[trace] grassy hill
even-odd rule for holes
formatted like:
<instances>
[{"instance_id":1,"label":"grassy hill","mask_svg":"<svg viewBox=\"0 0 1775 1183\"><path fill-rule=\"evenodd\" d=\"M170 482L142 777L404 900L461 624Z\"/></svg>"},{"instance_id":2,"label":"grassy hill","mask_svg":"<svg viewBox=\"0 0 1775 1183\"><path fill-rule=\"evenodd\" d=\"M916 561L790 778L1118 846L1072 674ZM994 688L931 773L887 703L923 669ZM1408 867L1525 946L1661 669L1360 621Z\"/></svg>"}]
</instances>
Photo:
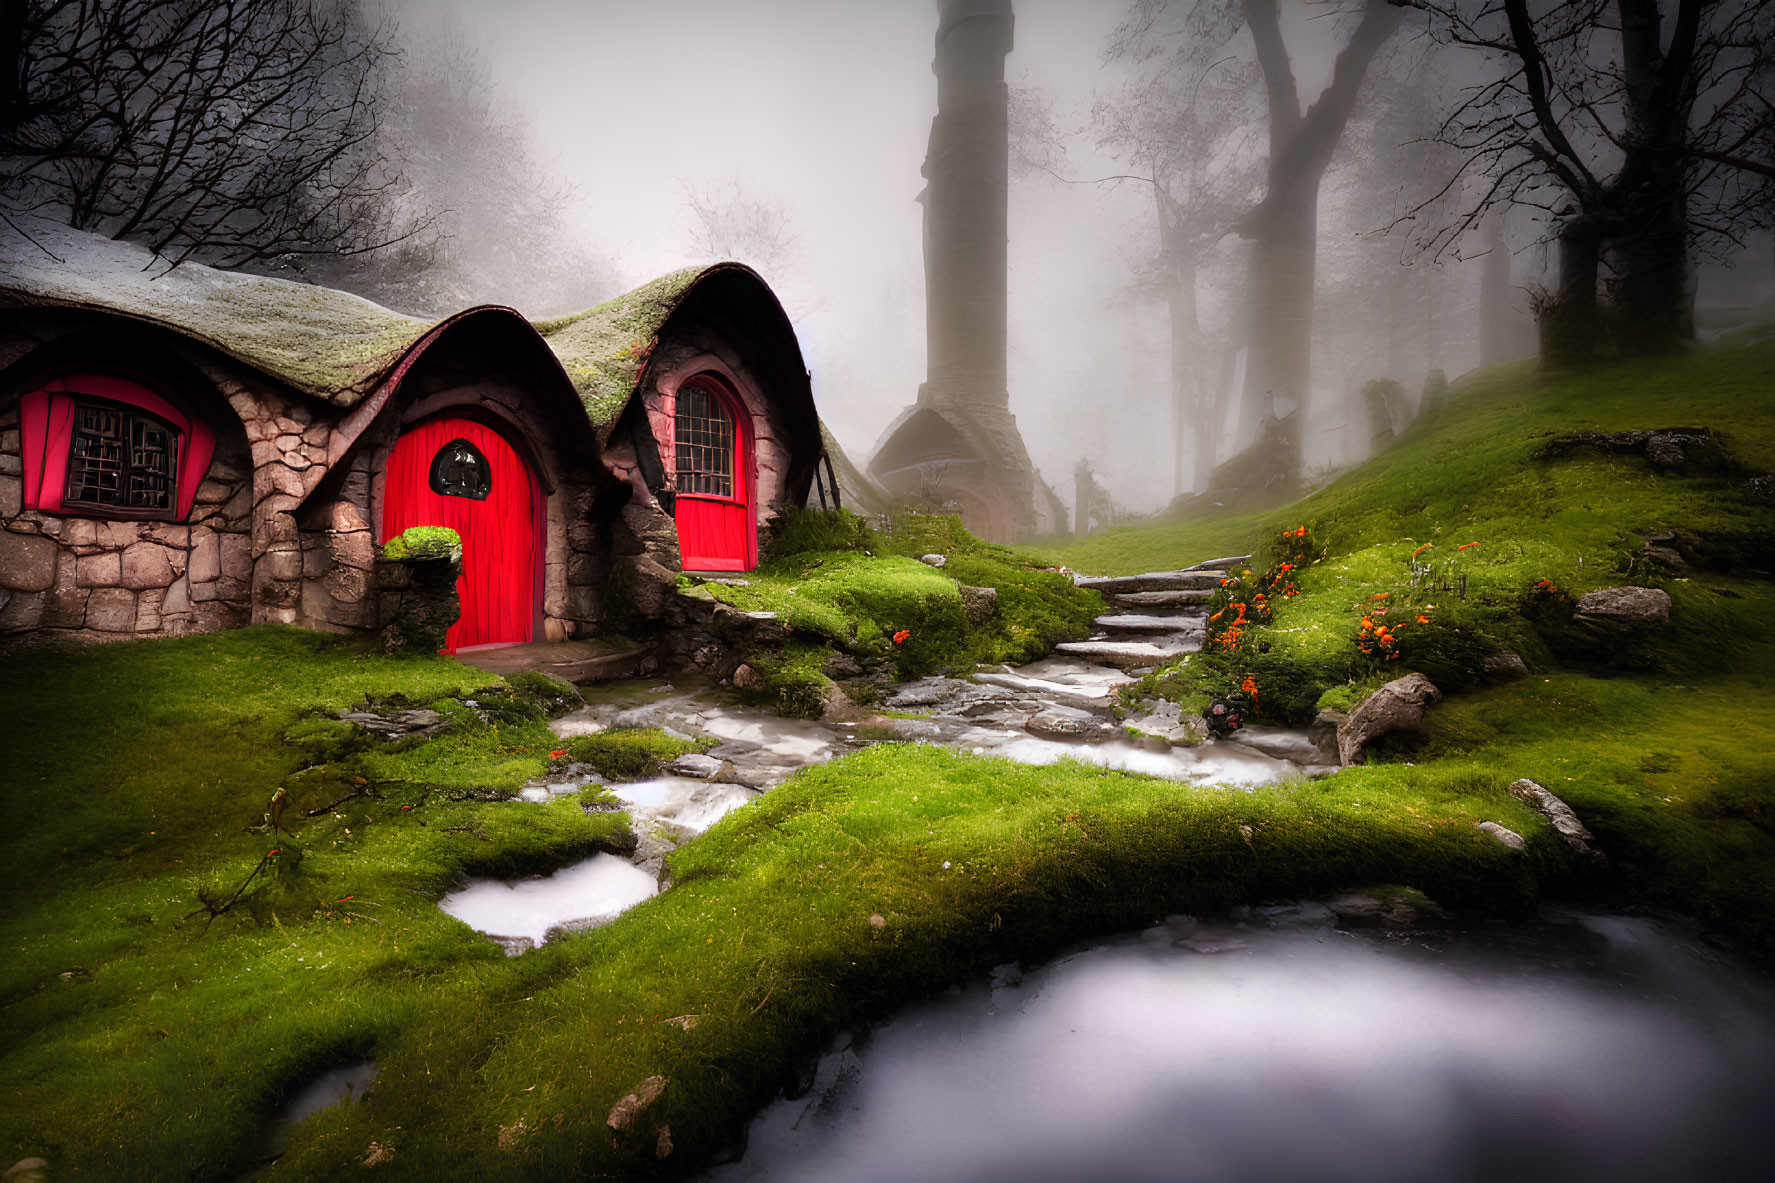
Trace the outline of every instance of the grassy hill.
<instances>
[{"instance_id":1,"label":"grassy hill","mask_svg":"<svg viewBox=\"0 0 1775 1183\"><path fill-rule=\"evenodd\" d=\"M1143 692L1192 696L1254 677L1265 713L1297 720L1423 662L1449 685L1424 732L1332 777L1233 793L1070 764L1035 768L918 745L881 745L802 773L682 847L669 862L677 885L611 923L512 958L435 906L467 874L540 872L631 841L625 814L508 800L550 764L549 688L501 682L443 657L382 658L359 641L280 629L0 657L0 794L7 887L0 930L0 1164L41 1153L56 1178L235 1178L269 1116L317 1070L368 1056L379 1068L368 1099L322 1111L296 1127L272 1177L334 1179L364 1169L389 1179L647 1177L702 1162L834 1032L951 981L1091 935L1243 902L1406 883L1450 906L1516 911L1550 890L1656 900L1702 916L1765 953L1775 948L1775 594L1761 573L1770 515L1727 474L1663 475L1638 458L1590 453L1537 461L1532 453L1559 432L1698 425L1723 430L1747 465L1775 468L1775 345L1550 381L1508 366L1468 381L1390 451L1294 507L1244 518L1148 525L1082 541L1052 555L1084 570L1142 571L1250 549L1305 525L1317 560L1294 575L1300 590L1238 648L1166 671ZM964 618L954 582L900 556L868 554L874 543L797 551L734 597L917 673ZM962 582L997 586L1006 621L967 633L964 656L1005 657L1075 628L1088 608L997 549L914 534L894 546L946 549ZM1570 619L1571 597L1617 582L1657 583L1674 599L1670 625L1596 640ZM1525 775L1571 801L1611 857L1600 873L1571 859L1547 825L1505 790ZM432 738L373 741L331 713L365 702L435 708L451 726ZM1361 652L1359 619L1399 604L1401 659ZM1639 557L1644 537L1674 530L1691 568L1668 571ZM1530 665L1528 677L1486 676L1482 659L1508 646ZM626 1132L607 1117L630 1092L659 1096ZM209 921L199 900L220 900L262 866L241 904ZM1499 821L1529 840L1516 855L1474 828ZM276 788L287 788L286 834L264 824Z\"/></svg>"}]
</instances>

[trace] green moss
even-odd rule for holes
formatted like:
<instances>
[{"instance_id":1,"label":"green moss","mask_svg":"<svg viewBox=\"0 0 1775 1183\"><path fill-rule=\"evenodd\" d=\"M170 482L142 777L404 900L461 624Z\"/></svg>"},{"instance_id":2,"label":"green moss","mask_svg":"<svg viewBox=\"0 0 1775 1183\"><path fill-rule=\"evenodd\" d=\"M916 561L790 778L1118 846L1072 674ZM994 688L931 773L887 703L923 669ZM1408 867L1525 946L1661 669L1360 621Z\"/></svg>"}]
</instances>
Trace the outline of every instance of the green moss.
<instances>
[{"instance_id":1,"label":"green moss","mask_svg":"<svg viewBox=\"0 0 1775 1183\"><path fill-rule=\"evenodd\" d=\"M641 370L656 343L659 330L689 290L712 269L699 266L674 271L586 311L534 324L548 342L574 385L601 437L607 436L634 391Z\"/></svg>"},{"instance_id":2,"label":"green moss","mask_svg":"<svg viewBox=\"0 0 1775 1183\"><path fill-rule=\"evenodd\" d=\"M417 526L408 528L384 544L382 554L385 559L395 561L460 558L462 548L460 536L454 529L438 526Z\"/></svg>"},{"instance_id":3,"label":"green moss","mask_svg":"<svg viewBox=\"0 0 1775 1183\"><path fill-rule=\"evenodd\" d=\"M748 576L750 586L711 585L701 590L744 609L774 611L804 640L844 650L867 660L890 662L897 678L913 678L943 670L967 670L977 664L1034 660L1062 641L1087 637L1092 618L1103 610L1101 596L1075 587L1068 576L1038 569L1008 549L974 540L954 517L896 516L891 540L886 540L849 512L801 511L790 515L759 569ZM785 669L799 706L812 710L812 695L827 683L806 651L790 658L760 657L764 667ZM997 612L977 626L967 621L959 585L996 588ZM935 569L910 556L940 550L948 556L945 567ZM769 687L774 694L789 683Z\"/></svg>"},{"instance_id":4,"label":"green moss","mask_svg":"<svg viewBox=\"0 0 1775 1183\"><path fill-rule=\"evenodd\" d=\"M604 778L621 782L648 779L659 775L663 764L677 757L707 746L694 741L674 739L658 727L612 729L588 736L578 737L567 742L566 749L572 759L589 764Z\"/></svg>"}]
</instances>

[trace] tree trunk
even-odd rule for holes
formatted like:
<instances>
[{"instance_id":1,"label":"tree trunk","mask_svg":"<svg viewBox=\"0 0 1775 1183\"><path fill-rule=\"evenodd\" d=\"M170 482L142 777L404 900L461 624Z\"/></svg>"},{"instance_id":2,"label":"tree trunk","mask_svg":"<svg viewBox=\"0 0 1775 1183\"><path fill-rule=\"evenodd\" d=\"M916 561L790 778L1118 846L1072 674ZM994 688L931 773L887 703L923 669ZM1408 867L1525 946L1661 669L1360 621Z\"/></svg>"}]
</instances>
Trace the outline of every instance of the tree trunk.
<instances>
[{"instance_id":1,"label":"tree trunk","mask_svg":"<svg viewBox=\"0 0 1775 1183\"><path fill-rule=\"evenodd\" d=\"M1641 355L1676 351L1693 339L1693 296L1687 248L1687 164L1680 150L1687 136L1692 97L1687 81L1701 5L1695 0L1682 0L1666 56L1659 0L1616 0L1621 24L1625 161L1610 190L1612 222L1609 249L1619 279L1613 293L1618 312L1617 341L1622 353Z\"/></svg>"},{"instance_id":2,"label":"tree trunk","mask_svg":"<svg viewBox=\"0 0 1775 1183\"><path fill-rule=\"evenodd\" d=\"M1482 366L1509 360L1514 356L1511 296L1511 278L1512 260L1504 240L1502 215L1493 214L1487 221L1487 251L1482 267L1480 293L1479 361Z\"/></svg>"},{"instance_id":3,"label":"tree trunk","mask_svg":"<svg viewBox=\"0 0 1775 1183\"><path fill-rule=\"evenodd\" d=\"M1299 483L1301 459L1302 424L1309 404L1313 301L1316 272L1316 223L1319 175L1297 175L1286 189L1273 185L1265 200L1266 216L1254 230L1248 277L1247 338L1249 345L1239 433L1241 441L1256 441L1268 452L1268 471L1275 475L1265 486Z\"/></svg>"},{"instance_id":4,"label":"tree trunk","mask_svg":"<svg viewBox=\"0 0 1775 1183\"><path fill-rule=\"evenodd\" d=\"M1593 220L1580 217L1570 221L1561 230L1558 242L1559 273L1557 294L1539 310L1540 350L1543 364L1551 368L1581 365L1595 357L1597 336L1597 282L1601 235Z\"/></svg>"},{"instance_id":5,"label":"tree trunk","mask_svg":"<svg viewBox=\"0 0 1775 1183\"><path fill-rule=\"evenodd\" d=\"M1211 471L1215 444L1216 426L1204 422L1202 335L1199 322L1196 287L1196 270L1193 260L1178 259L1173 266L1168 296L1171 347L1170 356L1173 414L1174 476L1173 496L1185 491L1185 446L1192 444L1198 458L1192 470L1201 471L1200 454L1206 450Z\"/></svg>"}]
</instances>

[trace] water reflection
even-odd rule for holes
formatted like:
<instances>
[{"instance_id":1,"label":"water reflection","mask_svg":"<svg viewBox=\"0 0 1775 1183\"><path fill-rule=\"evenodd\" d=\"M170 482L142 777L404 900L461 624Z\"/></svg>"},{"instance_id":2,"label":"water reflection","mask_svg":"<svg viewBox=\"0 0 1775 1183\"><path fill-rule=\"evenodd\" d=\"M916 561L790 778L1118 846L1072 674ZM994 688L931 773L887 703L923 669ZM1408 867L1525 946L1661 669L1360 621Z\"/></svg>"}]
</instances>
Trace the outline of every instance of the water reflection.
<instances>
[{"instance_id":1,"label":"water reflection","mask_svg":"<svg viewBox=\"0 0 1775 1183\"><path fill-rule=\"evenodd\" d=\"M1642 1180L1764 1178L1775 1037L1768 985L1667 926L1642 919L1567 914L1534 924L1395 938L1337 932L1322 909L1294 908L1231 927L1166 926L1079 953L1022 977L1014 966L936 1001L916 1005L824 1057L810 1095L772 1105L753 1124L747 1157L710 1175L713 1180Z\"/></svg>"}]
</instances>

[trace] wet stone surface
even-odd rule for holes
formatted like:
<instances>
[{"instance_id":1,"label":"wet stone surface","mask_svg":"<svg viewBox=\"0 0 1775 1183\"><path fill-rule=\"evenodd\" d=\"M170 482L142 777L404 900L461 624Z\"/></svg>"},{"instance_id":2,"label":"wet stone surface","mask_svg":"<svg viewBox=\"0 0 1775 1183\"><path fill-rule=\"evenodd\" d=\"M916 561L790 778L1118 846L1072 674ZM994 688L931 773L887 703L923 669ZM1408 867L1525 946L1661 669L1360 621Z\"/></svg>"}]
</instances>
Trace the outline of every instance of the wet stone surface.
<instances>
[{"instance_id":1,"label":"wet stone surface","mask_svg":"<svg viewBox=\"0 0 1775 1183\"><path fill-rule=\"evenodd\" d=\"M932 676L893 687L875 716L864 711L824 720L785 719L765 710L728 705L713 691L636 683L632 696L608 695L550 723L562 739L614 728L659 727L667 736L711 745L668 762L662 776L636 783L606 785L589 767L577 764L524 787L518 796L525 803L543 803L602 784L631 815L638 845L627 861L605 853L541 879L478 882L446 899L446 909L516 952L543 942L549 932L601 923L663 888L665 854L798 771L876 742L922 742L1039 765L1069 760L1197 785L1250 791L1268 783L1330 770L1304 732L1255 727L1230 739L1207 739L1202 724L1166 702L1127 722L1116 716L1118 693L1133 677L1121 667L1137 649L1140 661L1160 660L1199 648L1204 624L1202 610L1162 606L1145 613L1125 611L1101 620L1093 641L1021 667L1002 666L965 677ZM1171 573L1135 578L1160 588L1197 587L1213 573ZM587 810L609 810L609 802L593 802Z\"/></svg>"}]
</instances>

